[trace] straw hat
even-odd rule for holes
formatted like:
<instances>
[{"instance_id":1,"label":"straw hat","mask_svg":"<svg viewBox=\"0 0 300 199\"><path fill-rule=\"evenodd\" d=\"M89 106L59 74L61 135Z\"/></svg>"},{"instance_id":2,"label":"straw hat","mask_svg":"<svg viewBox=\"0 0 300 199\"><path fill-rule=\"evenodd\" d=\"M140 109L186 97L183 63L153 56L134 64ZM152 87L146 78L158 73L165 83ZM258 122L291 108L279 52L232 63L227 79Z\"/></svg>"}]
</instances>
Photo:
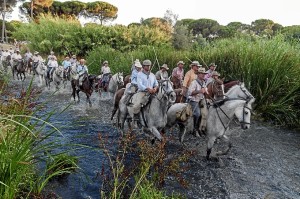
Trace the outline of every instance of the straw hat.
<instances>
[{"instance_id":1,"label":"straw hat","mask_svg":"<svg viewBox=\"0 0 300 199\"><path fill-rule=\"evenodd\" d=\"M190 67L195 66L199 66L197 67L201 66L198 61L193 61L190 65Z\"/></svg>"},{"instance_id":2,"label":"straw hat","mask_svg":"<svg viewBox=\"0 0 300 199\"><path fill-rule=\"evenodd\" d=\"M104 61L103 64L104 66L104 64L108 64L108 61Z\"/></svg>"},{"instance_id":3,"label":"straw hat","mask_svg":"<svg viewBox=\"0 0 300 199\"><path fill-rule=\"evenodd\" d=\"M35 55L39 54L39 52L37 51L35 51L34 54Z\"/></svg>"},{"instance_id":4,"label":"straw hat","mask_svg":"<svg viewBox=\"0 0 300 199\"><path fill-rule=\"evenodd\" d=\"M139 61L135 61L134 66L138 68L142 68L142 66L140 62Z\"/></svg>"},{"instance_id":5,"label":"straw hat","mask_svg":"<svg viewBox=\"0 0 300 199\"><path fill-rule=\"evenodd\" d=\"M179 61L177 64L177 65L182 64L184 65L184 62L183 61Z\"/></svg>"},{"instance_id":6,"label":"straw hat","mask_svg":"<svg viewBox=\"0 0 300 199\"><path fill-rule=\"evenodd\" d=\"M218 71L213 71L211 75L212 76L220 76L220 73L216 72Z\"/></svg>"},{"instance_id":7,"label":"straw hat","mask_svg":"<svg viewBox=\"0 0 300 199\"><path fill-rule=\"evenodd\" d=\"M162 68L166 68L164 69L169 70L168 66L166 65L168 64L164 64L160 67Z\"/></svg>"},{"instance_id":8,"label":"straw hat","mask_svg":"<svg viewBox=\"0 0 300 199\"><path fill-rule=\"evenodd\" d=\"M200 67L197 72L197 74L207 74L206 70L205 69L205 68Z\"/></svg>"},{"instance_id":9,"label":"straw hat","mask_svg":"<svg viewBox=\"0 0 300 199\"><path fill-rule=\"evenodd\" d=\"M212 63L208 66L210 67L211 66L216 67L218 66L214 63Z\"/></svg>"}]
</instances>

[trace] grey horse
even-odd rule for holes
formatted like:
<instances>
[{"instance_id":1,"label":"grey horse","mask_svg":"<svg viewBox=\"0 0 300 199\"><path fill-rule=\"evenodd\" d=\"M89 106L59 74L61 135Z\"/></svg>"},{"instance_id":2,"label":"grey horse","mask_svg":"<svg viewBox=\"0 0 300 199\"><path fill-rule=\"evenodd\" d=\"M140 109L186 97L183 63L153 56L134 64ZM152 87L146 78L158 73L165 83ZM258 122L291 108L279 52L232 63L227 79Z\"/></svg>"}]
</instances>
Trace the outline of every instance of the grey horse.
<instances>
[{"instance_id":1,"label":"grey horse","mask_svg":"<svg viewBox=\"0 0 300 199\"><path fill-rule=\"evenodd\" d=\"M242 129L250 129L250 120L251 116L252 104L255 100L255 98L248 99L232 98L228 98L216 104L212 107L211 106L208 113L207 134L208 139L207 144L207 153L206 157L209 161L213 145L217 138L221 138L228 143L228 148L223 151L217 152L216 155L224 155L228 153L232 145L227 136L226 133L228 131L228 127L234 116L236 116L240 123Z\"/></svg>"},{"instance_id":2,"label":"grey horse","mask_svg":"<svg viewBox=\"0 0 300 199\"><path fill-rule=\"evenodd\" d=\"M111 78L108 85L108 92L114 94L115 94L116 91L124 86L124 81L123 72L119 72L115 74L111 77Z\"/></svg>"},{"instance_id":3,"label":"grey horse","mask_svg":"<svg viewBox=\"0 0 300 199\"><path fill-rule=\"evenodd\" d=\"M159 88L157 93L151 96L149 102L141 109L141 113L139 114L140 122L142 126L144 131L151 133L156 138L161 141L162 137L159 131L166 127L167 121L167 115L168 107L174 103L176 99L176 95L173 89L172 84L170 80L164 80L159 83ZM124 129L124 123L128 115L133 119L133 107L124 103L124 95L120 100L119 104L118 117L117 122L123 132ZM138 93L132 96L132 100L134 101L136 97L139 97Z\"/></svg>"}]
</instances>

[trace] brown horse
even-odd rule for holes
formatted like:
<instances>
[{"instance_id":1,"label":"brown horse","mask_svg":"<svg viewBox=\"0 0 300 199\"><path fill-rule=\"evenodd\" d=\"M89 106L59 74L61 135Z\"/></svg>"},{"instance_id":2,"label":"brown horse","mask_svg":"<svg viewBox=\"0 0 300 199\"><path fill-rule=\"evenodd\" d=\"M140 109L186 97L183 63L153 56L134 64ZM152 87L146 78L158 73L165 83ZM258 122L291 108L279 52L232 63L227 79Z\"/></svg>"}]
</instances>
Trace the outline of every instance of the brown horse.
<instances>
[{"instance_id":1,"label":"brown horse","mask_svg":"<svg viewBox=\"0 0 300 199\"><path fill-rule=\"evenodd\" d=\"M221 100L224 99L224 86L223 81L225 80L221 79L215 79L214 81L210 82L207 86L208 94L205 94L206 99L209 99L213 101L217 100Z\"/></svg>"},{"instance_id":2,"label":"brown horse","mask_svg":"<svg viewBox=\"0 0 300 199\"><path fill-rule=\"evenodd\" d=\"M173 82L173 87L174 89L178 89L182 87L182 81L176 77L172 76L171 79L172 84Z\"/></svg>"},{"instance_id":3,"label":"brown horse","mask_svg":"<svg viewBox=\"0 0 300 199\"><path fill-rule=\"evenodd\" d=\"M79 104L80 100L79 93L81 91L85 93L87 98L87 102L88 102L91 108L92 104L90 98L91 95L93 91L93 86L96 79L96 75L89 75L85 74L84 79L81 86L79 86L79 90L76 89L76 84L77 86L79 82L78 82L79 80L72 79L71 83L72 89L72 95L74 99L74 101L76 101L75 97L75 93L77 94L78 102Z\"/></svg>"},{"instance_id":4,"label":"brown horse","mask_svg":"<svg viewBox=\"0 0 300 199\"><path fill-rule=\"evenodd\" d=\"M31 74L33 70L33 62L32 58L29 58L26 62L25 60L25 64L26 72L30 74Z\"/></svg>"},{"instance_id":5,"label":"brown horse","mask_svg":"<svg viewBox=\"0 0 300 199\"><path fill-rule=\"evenodd\" d=\"M238 80L230 80L228 81L224 81L224 92L226 93L229 89L235 85L239 85L242 83Z\"/></svg>"},{"instance_id":6,"label":"brown horse","mask_svg":"<svg viewBox=\"0 0 300 199\"><path fill-rule=\"evenodd\" d=\"M22 80L23 80L24 81L26 77L25 74L25 64L23 59L18 60L14 61L13 60L13 65L12 69L13 75L13 80L15 77L15 72L16 74L17 78L19 81L19 76L21 81ZM22 79L22 75L22 73L24 78Z\"/></svg>"},{"instance_id":7,"label":"brown horse","mask_svg":"<svg viewBox=\"0 0 300 199\"><path fill-rule=\"evenodd\" d=\"M120 89L115 93L114 98L114 108L112 112L111 119L112 121L115 114L119 107L119 103L121 99L124 94L125 90L125 88L122 88Z\"/></svg>"},{"instance_id":8,"label":"brown horse","mask_svg":"<svg viewBox=\"0 0 300 199\"><path fill-rule=\"evenodd\" d=\"M130 83L131 83L131 75L126 75L124 79L124 86L125 88L127 84Z\"/></svg>"}]
</instances>

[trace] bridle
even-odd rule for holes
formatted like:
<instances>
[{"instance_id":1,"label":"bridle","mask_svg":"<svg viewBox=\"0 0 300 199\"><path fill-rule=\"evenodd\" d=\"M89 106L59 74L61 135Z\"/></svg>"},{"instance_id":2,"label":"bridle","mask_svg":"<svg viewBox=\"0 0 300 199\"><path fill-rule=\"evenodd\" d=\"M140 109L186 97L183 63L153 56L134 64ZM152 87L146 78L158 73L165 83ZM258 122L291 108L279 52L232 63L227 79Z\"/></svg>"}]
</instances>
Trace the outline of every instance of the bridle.
<instances>
[{"instance_id":1,"label":"bridle","mask_svg":"<svg viewBox=\"0 0 300 199\"><path fill-rule=\"evenodd\" d=\"M117 73L116 80L113 78L111 79L119 85L122 85L122 81L124 85L124 81L121 80L120 75L121 77L120 73Z\"/></svg>"},{"instance_id":2,"label":"bridle","mask_svg":"<svg viewBox=\"0 0 300 199\"><path fill-rule=\"evenodd\" d=\"M157 99L161 102L163 97L166 96L166 97L169 101L169 99L172 93L174 93L176 97L176 94L174 90L173 89L169 91L168 92L162 84L165 82L167 82L167 84L168 86L170 82L170 86L172 89L172 85L170 80L166 79L167 80L161 80L159 83L159 87L161 94L164 90L164 93L162 97L159 99L159 98Z\"/></svg>"}]
</instances>

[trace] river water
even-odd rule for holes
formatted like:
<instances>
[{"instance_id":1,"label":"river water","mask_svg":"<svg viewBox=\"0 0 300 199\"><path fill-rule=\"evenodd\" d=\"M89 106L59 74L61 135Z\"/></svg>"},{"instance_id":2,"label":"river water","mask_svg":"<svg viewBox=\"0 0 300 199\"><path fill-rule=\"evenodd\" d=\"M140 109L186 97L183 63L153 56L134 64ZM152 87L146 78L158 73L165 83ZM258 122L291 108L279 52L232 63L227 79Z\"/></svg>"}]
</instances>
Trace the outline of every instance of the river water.
<instances>
[{"instance_id":1,"label":"river water","mask_svg":"<svg viewBox=\"0 0 300 199\"><path fill-rule=\"evenodd\" d=\"M206 146L206 138L196 138L191 135L187 135L185 141L185 149L198 151L195 155L181 166L189 168L180 174L188 183L188 187L183 187L176 181L174 176L167 177L163 190L168 193L177 192L188 198L228 198L232 199L281 198L289 198L293 199L300 198L300 133L295 130L290 130L253 120L250 130L242 131L238 125L233 123L230 132L230 138L234 146L229 154L220 158L209 161L205 160ZM47 191L53 191L63 199L100 198L99 190L102 182L99 175L103 166L107 165L106 159L99 147L98 133L99 133L110 141L116 140L120 135L110 119L112 107L112 99L106 96L99 97L98 93L93 93L92 98L93 107L86 105L85 96L81 93L81 101L78 105L72 100L70 85L56 93L52 90L48 90L34 81L33 85L42 91L37 100L40 103L47 102L42 110L37 113L37 117L41 117L46 113L53 112L50 122L60 129L63 135L56 134L52 136L57 139L75 154L80 157L78 164L81 169L65 178L52 181L47 188ZM170 154L175 154L183 148L177 139L167 142ZM14 80L12 84L28 86L28 79L23 83ZM176 137L176 130L168 134ZM75 144L89 146L89 148L76 146Z\"/></svg>"}]
</instances>

